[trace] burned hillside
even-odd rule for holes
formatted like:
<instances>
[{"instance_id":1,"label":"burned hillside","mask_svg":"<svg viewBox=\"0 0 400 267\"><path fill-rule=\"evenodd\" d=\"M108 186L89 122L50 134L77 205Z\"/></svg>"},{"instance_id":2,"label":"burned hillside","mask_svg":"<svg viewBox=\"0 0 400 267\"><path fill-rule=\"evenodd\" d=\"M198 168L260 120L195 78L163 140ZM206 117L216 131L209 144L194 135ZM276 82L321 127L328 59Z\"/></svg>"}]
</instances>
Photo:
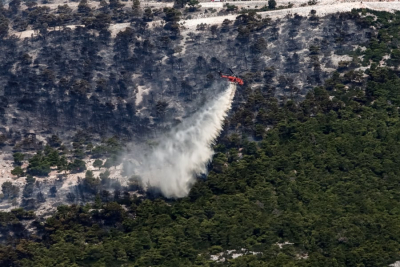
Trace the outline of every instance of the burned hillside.
<instances>
[{"instance_id":1,"label":"burned hillside","mask_svg":"<svg viewBox=\"0 0 400 267\"><path fill-rule=\"evenodd\" d=\"M129 140L137 139L177 123L184 117L196 110L225 84L218 77L218 70L226 71L231 68L244 79L245 85L237 90L236 104L243 101L242 92L249 88L259 88L266 97L275 96L284 101L289 98L301 100L308 90L323 83L330 73L340 65L345 69L358 68L360 60L355 53L352 57L348 54L368 40L370 31L358 23L359 15L350 13L337 14L320 17L313 11L308 16L290 15L282 19L262 18L254 12L242 13L233 21L226 20L220 25L198 25L195 31L186 28L181 20L182 14L178 9L167 8L141 12L117 12L119 5L93 9L85 9L85 3L81 2L76 11L60 5L56 11L34 5L22 11L10 4L9 10L2 8L2 16L12 29L24 30L20 24L29 25L36 29L36 33L30 37L19 39L17 35L2 35L0 57L3 66L0 71L0 112L3 137L2 142L12 145L16 140L30 132L49 136L56 133L63 138L69 138L78 130L84 130L104 136L117 135ZM113 23L126 23L126 27L116 32L109 26ZM71 29L67 24L81 25Z\"/></svg>"}]
</instances>

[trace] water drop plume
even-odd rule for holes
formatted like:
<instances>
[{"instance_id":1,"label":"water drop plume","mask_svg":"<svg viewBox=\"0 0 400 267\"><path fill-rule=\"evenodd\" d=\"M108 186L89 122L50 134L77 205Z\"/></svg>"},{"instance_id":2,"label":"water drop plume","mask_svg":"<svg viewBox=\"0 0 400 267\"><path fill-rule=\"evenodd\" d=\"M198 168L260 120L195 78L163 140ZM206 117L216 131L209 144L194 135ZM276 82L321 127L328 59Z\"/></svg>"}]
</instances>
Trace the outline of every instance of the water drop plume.
<instances>
[{"instance_id":1,"label":"water drop plume","mask_svg":"<svg viewBox=\"0 0 400 267\"><path fill-rule=\"evenodd\" d=\"M214 98L210 100L207 104L168 133L159 140L159 144L150 152L140 160L141 162L135 171L142 186L157 188L165 197L176 198L187 196L191 187L195 181L196 176L207 172L207 165L212 158L214 152L211 146L222 130L224 120L230 108L236 89L236 84L230 84L228 89L224 91Z\"/></svg>"}]
</instances>

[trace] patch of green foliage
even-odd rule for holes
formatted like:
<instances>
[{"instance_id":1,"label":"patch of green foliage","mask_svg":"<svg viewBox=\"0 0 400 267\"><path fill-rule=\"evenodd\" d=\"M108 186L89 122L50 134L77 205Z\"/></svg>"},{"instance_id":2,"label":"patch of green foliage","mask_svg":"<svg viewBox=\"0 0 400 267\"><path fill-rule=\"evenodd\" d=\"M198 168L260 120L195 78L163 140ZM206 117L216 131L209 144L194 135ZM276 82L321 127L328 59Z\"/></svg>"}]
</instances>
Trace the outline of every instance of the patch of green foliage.
<instances>
[{"instance_id":1,"label":"patch of green foliage","mask_svg":"<svg viewBox=\"0 0 400 267\"><path fill-rule=\"evenodd\" d=\"M385 55L390 55L392 50L398 49L398 45L399 35L398 28L400 25L400 12L391 13L387 12L376 11L367 9L355 9L351 12L355 17L359 25L363 27L368 27L372 26L378 29L377 30L373 30L371 36L371 40L368 45L366 51L364 51L363 65L365 66L369 65L369 62L372 61L378 63L382 60ZM392 64L389 59L388 63Z\"/></svg>"},{"instance_id":2,"label":"patch of green foliage","mask_svg":"<svg viewBox=\"0 0 400 267\"><path fill-rule=\"evenodd\" d=\"M29 164L27 168L27 172L32 175L41 176L46 176L51 171L51 167L53 166L57 166L59 163L60 158L59 156L59 152L53 148L49 146L45 146L44 152L40 151L37 152L33 157L29 159Z\"/></svg>"},{"instance_id":3,"label":"patch of green foliage","mask_svg":"<svg viewBox=\"0 0 400 267\"><path fill-rule=\"evenodd\" d=\"M12 211L10 212L0 212L0 231L5 231L10 230L6 227L10 226L15 227L22 227L20 220L34 219L35 218L35 214L31 211L25 211L21 208L17 209L10 210Z\"/></svg>"},{"instance_id":4,"label":"patch of green foliage","mask_svg":"<svg viewBox=\"0 0 400 267\"><path fill-rule=\"evenodd\" d=\"M67 160L66 155L62 155L63 151L60 149L56 149L48 145L44 149L43 151L39 151L32 157L28 160L29 164L26 172L31 175L38 176L47 176L50 172L52 167L57 167L58 172L66 171L75 172L81 172L87 169L83 160L87 156L91 156L95 158L102 156L106 156L110 158L105 163L105 167L109 168L109 167L118 165L117 158L117 154L122 151L122 146L117 138L113 137L103 140L101 144L93 148L93 146L90 142L90 136L83 135L83 134L79 132L74 138L75 141L72 145L74 149L73 151L73 158ZM19 152L14 154L13 153L15 165L21 165L25 155ZM13 171L14 175L22 176L24 174L24 170L18 166ZM97 158L96 163L96 167L101 167L103 162ZM85 143L86 145L86 151L83 150Z\"/></svg>"}]
</instances>

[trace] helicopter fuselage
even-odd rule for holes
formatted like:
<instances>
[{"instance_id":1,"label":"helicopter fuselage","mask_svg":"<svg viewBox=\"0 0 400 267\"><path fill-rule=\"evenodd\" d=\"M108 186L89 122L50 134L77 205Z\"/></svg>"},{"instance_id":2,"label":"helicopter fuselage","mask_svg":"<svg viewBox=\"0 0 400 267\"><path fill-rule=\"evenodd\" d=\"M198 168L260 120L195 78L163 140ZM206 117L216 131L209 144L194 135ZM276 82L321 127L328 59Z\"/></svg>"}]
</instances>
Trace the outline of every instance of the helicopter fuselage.
<instances>
[{"instance_id":1,"label":"helicopter fuselage","mask_svg":"<svg viewBox=\"0 0 400 267\"><path fill-rule=\"evenodd\" d=\"M243 84L244 86L244 84L243 80L237 77L223 74L221 72L220 76L221 78L225 78L229 80L230 82L238 84L242 86Z\"/></svg>"}]
</instances>

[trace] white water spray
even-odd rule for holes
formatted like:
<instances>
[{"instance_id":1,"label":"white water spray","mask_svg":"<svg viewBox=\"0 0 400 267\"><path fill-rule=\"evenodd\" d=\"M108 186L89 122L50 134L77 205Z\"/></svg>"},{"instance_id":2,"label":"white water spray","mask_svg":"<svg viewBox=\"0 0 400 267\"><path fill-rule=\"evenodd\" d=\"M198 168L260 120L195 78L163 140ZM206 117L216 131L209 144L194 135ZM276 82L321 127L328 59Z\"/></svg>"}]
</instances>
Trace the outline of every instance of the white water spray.
<instances>
[{"instance_id":1,"label":"white water spray","mask_svg":"<svg viewBox=\"0 0 400 267\"><path fill-rule=\"evenodd\" d=\"M165 197L176 198L187 196L196 176L207 171L206 166L211 159L214 153L211 146L222 130L224 120L230 108L236 89L236 84L230 84L229 88L213 99L202 108L175 128L171 130L168 134L160 139L160 144L153 149L148 155L144 156L139 167L135 169L135 173L140 176L140 183L145 187L153 187L158 188Z\"/></svg>"}]
</instances>

